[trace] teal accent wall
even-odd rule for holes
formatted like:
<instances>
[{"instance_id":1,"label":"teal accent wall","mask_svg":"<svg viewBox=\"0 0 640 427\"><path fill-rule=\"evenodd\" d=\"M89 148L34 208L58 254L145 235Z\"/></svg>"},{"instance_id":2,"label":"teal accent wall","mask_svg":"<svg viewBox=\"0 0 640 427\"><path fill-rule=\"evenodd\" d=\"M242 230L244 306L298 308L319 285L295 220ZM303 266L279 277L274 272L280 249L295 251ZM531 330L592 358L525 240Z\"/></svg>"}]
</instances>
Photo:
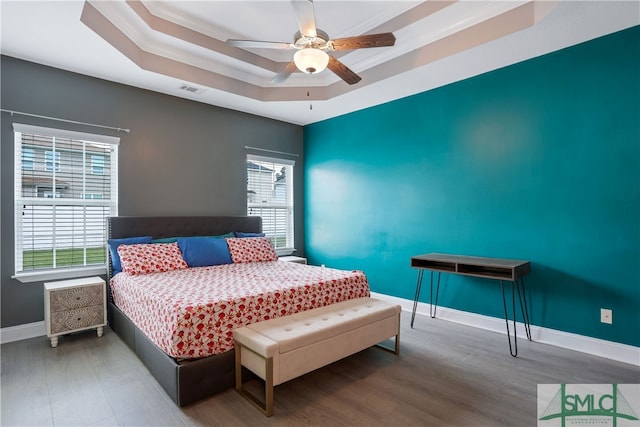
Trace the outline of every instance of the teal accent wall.
<instances>
[{"instance_id":1,"label":"teal accent wall","mask_svg":"<svg viewBox=\"0 0 640 427\"><path fill-rule=\"evenodd\" d=\"M373 291L413 300L417 271L410 268L410 256L435 252L531 260L533 272L526 278L531 324L635 346L640 346L640 27L636 27L437 89L311 125L304 128L305 172L305 253L311 263L366 271ZM491 280L444 275L439 300L440 305L496 317L504 316L499 286ZM613 325L600 324L600 307L613 309ZM420 300L428 303L428 275Z\"/></svg>"}]
</instances>

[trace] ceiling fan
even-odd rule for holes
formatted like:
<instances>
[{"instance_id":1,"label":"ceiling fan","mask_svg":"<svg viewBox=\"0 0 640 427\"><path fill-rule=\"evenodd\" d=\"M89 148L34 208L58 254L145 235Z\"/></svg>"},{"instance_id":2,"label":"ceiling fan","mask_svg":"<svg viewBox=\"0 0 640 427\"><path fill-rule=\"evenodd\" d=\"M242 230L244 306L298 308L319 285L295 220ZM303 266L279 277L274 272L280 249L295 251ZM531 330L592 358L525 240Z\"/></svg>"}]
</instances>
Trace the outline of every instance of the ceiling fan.
<instances>
[{"instance_id":1,"label":"ceiling fan","mask_svg":"<svg viewBox=\"0 0 640 427\"><path fill-rule=\"evenodd\" d=\"M391 46L395 45L395 36L391 33L384 33L342 38L333 40L323 31L316 27L313 0L292 0L292 4L298 24L299 31L294 34L294 43L230 39L225 42L229 45L244 48L296 49L293 60L279 73L272 79L272 83L280 83L286 80L297 69L308 74L318 73L328 68L348 84L351 85L359 82L361 78L335 57L327 53L331 51L352 50L364 48Z\"/></svg>"}]
</instances>

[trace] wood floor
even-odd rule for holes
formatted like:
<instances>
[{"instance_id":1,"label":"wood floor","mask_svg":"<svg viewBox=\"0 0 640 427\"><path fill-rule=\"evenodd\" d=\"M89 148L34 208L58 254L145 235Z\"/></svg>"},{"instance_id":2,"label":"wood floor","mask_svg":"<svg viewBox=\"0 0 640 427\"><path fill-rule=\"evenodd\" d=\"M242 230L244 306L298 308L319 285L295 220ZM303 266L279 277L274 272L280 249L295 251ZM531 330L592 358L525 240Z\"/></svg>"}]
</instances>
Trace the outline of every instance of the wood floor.
<instances>
[{"instance_id":1,"label":"wood floor","mask_svg":"<svg viewBox=\"0 0 640 427\"><path fill-rule=\"evenodd\" d=\"M640 383L640 371L638 367L520 339L518 358L512 358L509 354L505 335L420 316L416 318L415 329L409 329L409 315L402 313L401 354L397 356L374 347L275 388L275 415L268 419L232 389L185 408L176 407L135 356L109 328L101 339L93 333L84 333L61 338L59 346L53 350L45 337L1 345L1 426L245 426L536 426L538 383Z\"/></svg>"}]
</instances>

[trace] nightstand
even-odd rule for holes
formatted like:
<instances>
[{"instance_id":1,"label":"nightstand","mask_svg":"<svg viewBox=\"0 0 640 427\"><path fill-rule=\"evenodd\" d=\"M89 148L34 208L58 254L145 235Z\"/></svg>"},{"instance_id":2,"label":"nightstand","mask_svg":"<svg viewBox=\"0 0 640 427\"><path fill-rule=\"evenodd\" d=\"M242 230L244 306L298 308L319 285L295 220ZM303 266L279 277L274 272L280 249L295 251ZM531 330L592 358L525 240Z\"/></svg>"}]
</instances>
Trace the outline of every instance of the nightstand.
<instances>
[{"instance_id":1,"label":"nightstand","mask_svg":"<svg viewBox=\"0 0 640 427\"><path fill-rule=\"evenodd\" d=\"M85 330L96 329L98 337L103 336L103 327L107 324L106 303L106 290L105 281L99 277L84 278L44 283L45 295L45 319L47 336L51 339L51 347L56 347L58 343L58 336Z\"/></svg>"},{"instance_id":2,"label":"nightstand","mask_svg":"<svg viewBox=\"0 0 640 427\"><path fill-rule=\"evenodd\" d=\"M291 262L302 264L307 264L307 259L302 257L292 256L283 256L278 258L280 261Z\"/></svg>"}]
</instances>

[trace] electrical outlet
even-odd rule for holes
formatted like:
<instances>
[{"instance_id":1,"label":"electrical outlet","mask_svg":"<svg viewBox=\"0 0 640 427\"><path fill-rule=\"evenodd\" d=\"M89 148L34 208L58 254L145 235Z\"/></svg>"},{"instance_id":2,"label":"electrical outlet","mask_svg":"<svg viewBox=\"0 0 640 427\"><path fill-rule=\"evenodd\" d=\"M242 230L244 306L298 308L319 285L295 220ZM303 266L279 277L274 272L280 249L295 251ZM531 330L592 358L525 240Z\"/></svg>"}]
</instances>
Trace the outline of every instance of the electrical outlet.
<instances>
[{"instance_id":1,"label":"electrical outlet","mask_svg":"<svg viewBox=\"0 0 640 427\"><path fill-rule=\"evenodd\" d=\"M601 322L604 323L608 324L612 324L612 310L610 309L601 308Z\"/></svg>"}]
</instances>

